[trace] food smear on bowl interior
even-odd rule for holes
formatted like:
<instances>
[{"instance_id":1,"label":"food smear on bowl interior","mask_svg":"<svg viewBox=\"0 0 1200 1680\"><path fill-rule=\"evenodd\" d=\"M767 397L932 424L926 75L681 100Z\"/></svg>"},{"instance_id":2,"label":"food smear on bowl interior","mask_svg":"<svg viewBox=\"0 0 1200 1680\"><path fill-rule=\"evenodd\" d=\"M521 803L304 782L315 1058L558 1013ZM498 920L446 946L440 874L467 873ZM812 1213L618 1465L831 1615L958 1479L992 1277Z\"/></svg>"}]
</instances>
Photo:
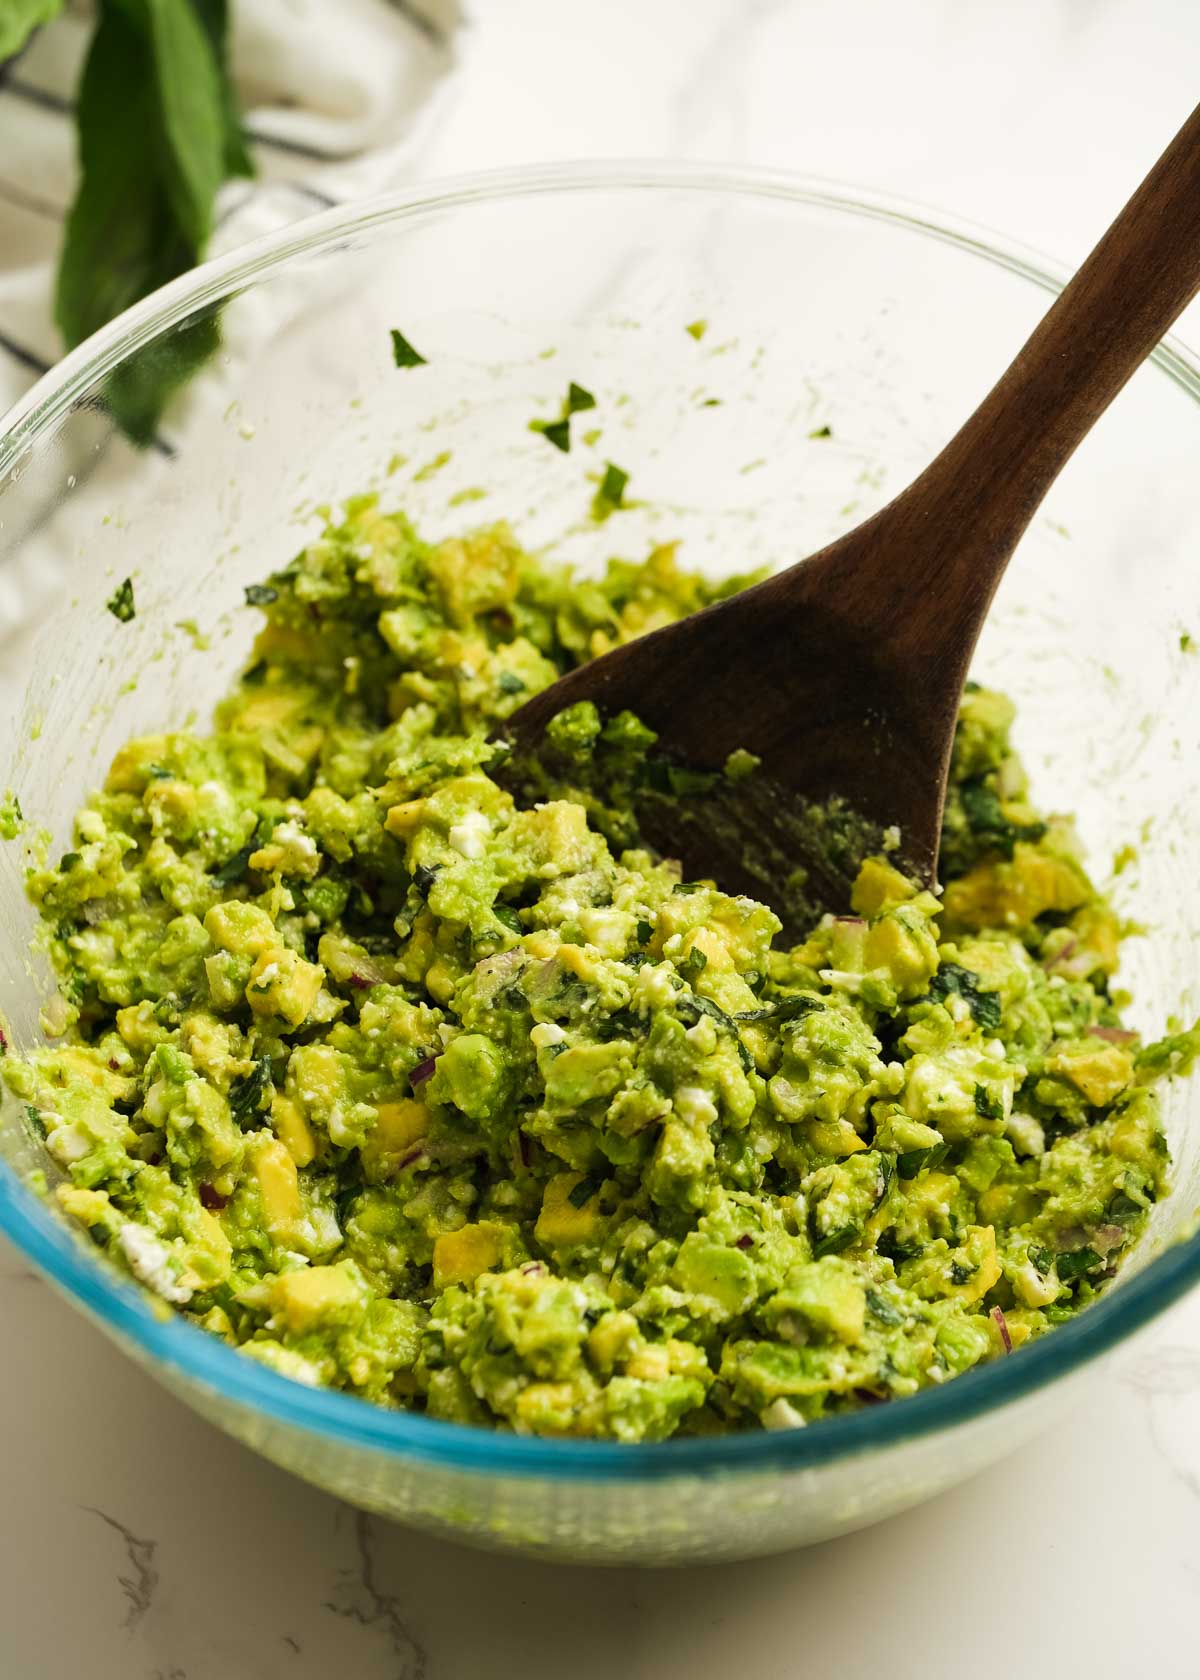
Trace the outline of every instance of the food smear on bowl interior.
<instances>
[{"instance_id":1,"label":"food smear on bowl interior","mask_svg":"<svg viewBox=\"0 0 1200 1680\"><path fill-rule=\"evenodd\" d=\"M631 811L569 792L522 809L497 781L496 727L566 669L734 590L685 572L668 546L589 581L523 552L503 527L428 546L405 520L364 496L284 570L247 592L266 619L250 663L206 734L161 733L130 741L76 819L71 849L27 879L58 981L45 1046L2 1065L57 1169L53 1196L118 1265L192 1321L285 1376L470 1425L635 1442L742 1429L785 1428L914 1392L1012 1352L1087 1306L1111 1280L1167 1186L1168 1157L1153 1085L1193 1061L1195 1032L1145 1045L1123 1026L1110 993L1122 930L1086 873L1070 818L1037 814L1009 738L1014 708L1000 693L970 687L961 705L937 896L912 884L882 855L863 864L849 909L788 948L770 906L727 893L641 848ZM637 779L653 737L629 714L603 719L584 705L554 724L559 751Z\"/></svg>"}]
</instances>

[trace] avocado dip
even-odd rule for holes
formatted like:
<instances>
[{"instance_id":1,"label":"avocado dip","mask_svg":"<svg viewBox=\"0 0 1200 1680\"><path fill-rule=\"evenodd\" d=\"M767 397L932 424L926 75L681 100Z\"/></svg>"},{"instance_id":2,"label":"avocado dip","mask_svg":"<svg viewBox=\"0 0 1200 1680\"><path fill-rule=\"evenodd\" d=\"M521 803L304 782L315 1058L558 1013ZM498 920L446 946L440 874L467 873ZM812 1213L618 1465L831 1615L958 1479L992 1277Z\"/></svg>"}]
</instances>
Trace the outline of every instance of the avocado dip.
<instances>
[{"instance_id":1,"label":"avocado dip","mask_svg":"<svg viewBox=\"0 0 1200 1680\"><path fill-rule=\"evenodd\" d=\"M493 778L495 725L567 668L731 591L680 570L670 546L591 581L523 553L503 527L427 546L403 517L361 497L286 569L246 593L266 617L250 663L206 734L153 734L128 743L76 820L71 850L27 879L60 990L45 1012L48 1044L3 1069L58 1169L54 1197L118 1265L186 1317L276 1372L431 1416L527 1433L644 1441L733 1430L790 1427L906 1395L1014 1351L1086 1306L1110 1281L1167 1186L1168 1159L1153 1084L1191 1064L1195 1032L1146 1046L1122 1024L1109 991L1122 929L1084 870L1070 819L1038 816L1010 744L1011 702L976 686L963 697L944 834L941 896L917 889L882 855L863 864L847 916L825 918L789 950L770 906L727 894L641 849L628 821L564 796L521 809ZM559 718L576 754L644 753L650 735L628 714L604 720L586 706Z\"/></svg>"}]
</instances>

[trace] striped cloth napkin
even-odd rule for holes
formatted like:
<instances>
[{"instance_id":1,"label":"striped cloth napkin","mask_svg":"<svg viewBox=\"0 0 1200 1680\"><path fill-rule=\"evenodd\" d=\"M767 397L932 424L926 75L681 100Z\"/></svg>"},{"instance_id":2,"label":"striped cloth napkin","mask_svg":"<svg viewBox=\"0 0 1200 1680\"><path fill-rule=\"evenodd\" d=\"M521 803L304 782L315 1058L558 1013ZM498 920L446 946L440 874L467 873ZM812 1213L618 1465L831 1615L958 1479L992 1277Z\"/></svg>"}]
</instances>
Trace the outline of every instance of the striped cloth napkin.
<instances>
[{"instance_id":1,"label":"striped cloth napkin","mask_svg":"<svg viewBox=\"0 0 1200 1680\"><path fill-rule=\"evenodd\" d=\"M459 0L233 0L232 65L258 176L227 183L218 202L211 256L320 209L387 190L411 176L420 139L449 87L462 15ZM20 56L0 69L0 414L60 357L64 348L52 317L54 275L64 219L77 179L72 101L94 23L89 4L76 3L38 32Z\"/></svg>"}]
</instances>

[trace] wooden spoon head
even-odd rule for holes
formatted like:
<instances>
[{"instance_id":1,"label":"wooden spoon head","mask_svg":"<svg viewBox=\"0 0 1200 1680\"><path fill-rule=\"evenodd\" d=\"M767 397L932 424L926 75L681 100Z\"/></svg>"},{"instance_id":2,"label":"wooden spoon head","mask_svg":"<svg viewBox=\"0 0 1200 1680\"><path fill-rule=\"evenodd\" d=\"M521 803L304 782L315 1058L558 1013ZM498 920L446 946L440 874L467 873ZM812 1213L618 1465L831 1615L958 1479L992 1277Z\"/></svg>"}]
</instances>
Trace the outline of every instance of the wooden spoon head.
<instances>
[{"instance_id":1,"label":"wooden spoon head","mask_svg":"<svg viewBox=\"0 0 1200 1680\"><path fill-rule=\"evenodd\" d=\"M641 786L633 801L641 832L661 854L680 859L686 879L711 877L724 889L758 898L777 910L791 935L804 932L825 909L843 913L862 857L890 848L899 867L927 884L934 881L945 782L966 658L923 673L898 662L878 632L878 604L855 599L852 571L826 565L830 551L693 616L624 646L568 674L516 712L505 729L514 749L510 786L529 789L528 766L542 750L546 724L563 709L584 700L594 703L603 719L629 710L658 734L655 750L667 763L710 774L713 785L702 793ZM730 756L740 749L760 762L743 780L727 774Z\"/></svg>"}]
</instances>

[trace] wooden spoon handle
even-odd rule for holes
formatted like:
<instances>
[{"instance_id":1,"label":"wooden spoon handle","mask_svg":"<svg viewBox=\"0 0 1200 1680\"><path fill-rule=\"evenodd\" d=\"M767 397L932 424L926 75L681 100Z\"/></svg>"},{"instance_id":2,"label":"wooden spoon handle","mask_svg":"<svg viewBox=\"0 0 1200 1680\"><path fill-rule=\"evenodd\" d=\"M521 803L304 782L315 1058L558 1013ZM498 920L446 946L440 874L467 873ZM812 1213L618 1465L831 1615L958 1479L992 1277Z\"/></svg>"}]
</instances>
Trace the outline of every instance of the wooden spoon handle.
<instances>
[{"instance_id":1,"label":"wooden spoon handle","mask_svg":"<svg viewBox=\"0 0 1200 1680\"><path fill-rule=\"evenodd\" d=\"M877 517L880 538L868 564L882 600L894 599L895 576L886 579L888 539L904 536L905 589L936 606L938 630L904 613L879 626L884 639L903 655L963 657L963 669L1011 551L1058 473L1097 419L1200 288L1200 111L1198 107L1029 338L1016 359L963 427L914 483Z\"/></svg>"}]
</instances>

